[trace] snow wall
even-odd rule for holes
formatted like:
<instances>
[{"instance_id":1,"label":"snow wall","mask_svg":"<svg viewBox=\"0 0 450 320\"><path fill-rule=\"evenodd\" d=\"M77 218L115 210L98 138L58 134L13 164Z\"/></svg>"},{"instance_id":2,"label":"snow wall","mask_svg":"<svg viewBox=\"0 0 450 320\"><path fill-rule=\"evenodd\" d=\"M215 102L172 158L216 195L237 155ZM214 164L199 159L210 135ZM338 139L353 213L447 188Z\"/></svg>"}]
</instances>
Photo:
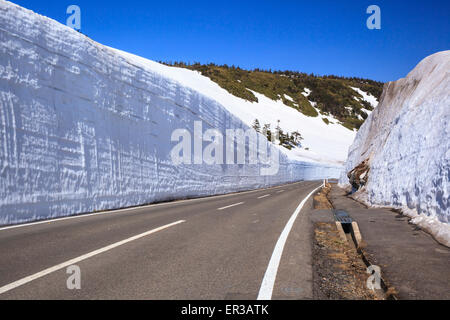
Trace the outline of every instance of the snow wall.
<instances>
[{"instance_id":1,"label":"snow wall","mask_svg":"<svg viewBox=\"0 0 450 320\"><path fill-rule=\"evenodd\" d=\"M8 224L93 211L126 207L166 200L213 195L271 186L294 181L338 177L342 168L311 163L290 161L284 154L280 155L279 171L276 175L260 176L261 165L204 165L193 164L174 165L169 153L176 143L170 141L174 129L184 128L193 133L194 121L202 121L203 129L215 128L223 132L227 129L248 128L244 123L224 109L220 104L155 72L136 65L115 50L101 45L81 34L55 21L13 4L0 0L0 224Z\"/></svg>"},{"instance_id":2,"label":"snow wall","mask_svg":"<svg viewBox=\"0 0 450 320\"><path fill-rule=\"evenodd\" d=\"M400 207L407 214L414 218L413 221L426 228L439 240L450 246L450 74L450 51L443 51L432 55L421 61L405 78L386 84L379 104L361 127L350 149L345 169L340 178L340 185L348 184L347 173L365 160L369 159L369 171L366 185L354 196L370 205Z\"/></svg>"}]
</instances>

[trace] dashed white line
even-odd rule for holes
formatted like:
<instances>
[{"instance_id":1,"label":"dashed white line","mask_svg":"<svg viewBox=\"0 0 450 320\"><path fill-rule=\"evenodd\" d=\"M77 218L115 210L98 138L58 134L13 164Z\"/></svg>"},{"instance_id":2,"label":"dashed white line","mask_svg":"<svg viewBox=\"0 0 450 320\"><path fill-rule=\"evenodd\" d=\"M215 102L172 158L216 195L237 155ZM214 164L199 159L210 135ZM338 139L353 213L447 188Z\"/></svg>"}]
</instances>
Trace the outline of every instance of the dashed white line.
<instances>
[{"instance_id":1,"label":"dashed white line","mask_svg":"<svg viewBox=\"0 0 450 320\"><path fill-rule=\"evenodd\" d=\"M219 208L216 210L222 210L232 207L243 204L245 202L240 202L238 203L237 203L230 205Z\"/></svg>"},{"instance_id":2,"label":"dashed white line","mask_svg":"<svg viewBox=\"0 0 450 320\"><path fill-rule=\"evenodd\" d=\"M0 294L4 293L18 287L37 279L64 268L99 254L105 252L122 245L162 230L181 223L186 221L184 220L180 220L175 222L159 227L137 235L131 237L96 250L80 256L62 263L46 269L39 272L16 281L1 287L0 288Z\"/></svg>"},{"instance_id":3,"label":"dashed white line","mask_svg":"<svg viewBox=\"0 0 450 320\"><path fill-rule=\"evenodd\" d=\"M280 263L281 258L284 247L289 234L296 219L303 206L311 195L318 190L322 186L319 186L312 191L303 199L294 212L288 221L279 238L276 244L263 279L257 299L258 300L270 300L272 296L274 286L278 268Z\"/></svg>"},{"instance_id":4,"label":"dashed white line","mask_svg":"<svg viewBox=\"0 0 450 320\"><path fill-rule=\"evenodd\" d=\"M275 193L281 193L285 191L286 190L280 190Z\"/></svg>"},{"instance_id":5,"label":"dashed white line","mask_svg":"<svg viewBox=\"0 0 450 320\"><path fill-rule=\"evenodd\" d=\"M268 194L264 195L257 198L260 199L270 196L270 194Z\"/></svg>"},{"instance_id":6,"label":"dashed white line","mask_svg":"<svg viewBox=\"0 0 450 320\"><path fill-rule=\"evenodd\" d=\"M94 216L108 214L110 215L130 211L168 205L176 205L187 202L209 201L215 199L234 196L238 194L245 194L257 192L261 191L262 189L255 189L257 190L252 190L218 195L207 197L189 199L172 201L160 203L146 205L126 208L120 209L116 209L92 213L86 214L80 214L63 217L54 218L43 220L38 221L30 222L7 226L0 227L0 231L31 226L42 224L53 223L71 219L79 219ZM264 188L263 189L277 189L286 186L284 185L279 186ZM298 181L289 185L295 185L301 183L305 181Z\"/></svg>"}]
</instances>

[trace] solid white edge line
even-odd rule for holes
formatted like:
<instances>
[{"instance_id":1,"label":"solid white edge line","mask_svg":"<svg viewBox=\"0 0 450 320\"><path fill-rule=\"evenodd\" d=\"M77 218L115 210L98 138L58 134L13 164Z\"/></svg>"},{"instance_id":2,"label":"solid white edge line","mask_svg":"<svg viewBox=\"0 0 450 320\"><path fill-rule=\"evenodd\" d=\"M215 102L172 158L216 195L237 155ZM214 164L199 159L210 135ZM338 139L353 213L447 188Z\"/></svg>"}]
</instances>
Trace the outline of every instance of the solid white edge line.
<instances>
[{"instance_id":1,"label":"solid white edge line","mask_svg":"<svg viewBox=\"0 0 450 320\"><path fill-rule=\"evenodd\" d=\"M257 300L270 300L272 296L274 286L278 269L283 251L286 242L291 229L299 213L304 205L311 195L317 191L322 186L319 186L309 193L301 202L295 210L288 221L279 238L276 244L263 279L258 295Z\"/></svg>"},{"instance_id":2,"label":"solid white edge line","mask_svg":"<svg viewBox=\"0 0 450 320\"><path fill-rule=\"evenodd\" d=\"M268 194L258 197L257 198L257 199L261 199L269 196L272 194Z\"/></svg>"},{"instance_id":3,"label":"solid white edge line","mask_svg":"<svg viewBox=\"0 0 450 320\"><path fill-rule=\"evenodd\" d=\"M2 227L1 226L0 231L17 228L30 226L42 224L49 223L57 222L66 220L86 217L106 214L107 213L118 213L135 209L144 208L142 207L134 207L130 208L118 209L115 210L105 211L93 213L84 214L80 214L69 216L64 217L52 218L45 220L21 224Z\"/></svg>"},{"instance_id":4,"label":"solid white edge line","mask_svg":"<svg viewBox=\"0 0 450 320\"><path fill-rule=\"evenodd\" d=\"M219 208L216 210L221 210L225 209L239 205L243 204L245 202L241 202L237 203L230 205Z\"/></svg>"},{"instance_id":5,"label":"solid white edge line","mask_svg":"<svg viewBox=\"0 0 450 320\"><path fill-rule=\"evenodd\" d=\"M84 260L105 252L122 245L162 230L181 223L186 221L184 220L180 220L175 222L159 227L137 235L131 237L120 241L99 249L93 251L75 258L54 266L41 271L26 277L13 282L4 286L0 287L0 294L2 294L13 289L54 272Z\"/></svg>"},{"instance_id":6,"label":"solid white edge line","mask_svg":"<svg viewBox=\"0 0 450 320\"><path fill-rule=\"evenodd\" d=\"M136 210L154 207L167 205L174 204L178 204L186 202L191 202L214 199L233 196L250 193L258 192L264 190L268 190L280 188L287 186L292 185L298 184L307 181L298 181L290 184L271 187L245 191L231 193L198 198L189 199L172 201L151 204L120 209L113 209L99 212L83 214L78 214L62 217L55 217L39 221L23 223L12 225L0 227L0 231L17 228L30 226L48 223L52 223L66 220L70 219L74 219L106 214L115 214L120 213L125 211Z\"/></svg>"}]
</instances>

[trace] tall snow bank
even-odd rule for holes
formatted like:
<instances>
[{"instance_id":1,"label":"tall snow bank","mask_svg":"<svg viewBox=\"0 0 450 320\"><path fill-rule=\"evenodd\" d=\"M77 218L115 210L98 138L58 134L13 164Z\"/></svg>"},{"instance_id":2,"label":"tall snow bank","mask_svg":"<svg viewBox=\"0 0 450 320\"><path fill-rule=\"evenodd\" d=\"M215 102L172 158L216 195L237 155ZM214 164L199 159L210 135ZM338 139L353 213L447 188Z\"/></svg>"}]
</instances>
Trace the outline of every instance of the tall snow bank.
<instances>
[{"instance_id":1,"label":"tall snow bank","mask_svg":"<svg viewBox=\"0 0 450 320\"><path fill-rule=\"evenodd\" d=\"M431 55L423 60L403 79L385 84L381 101L359 130L349 152L348 159L340 180L340 184L348 184L347 172L353 171L352 181L355 188L364 179L368 182L354 196L372 205L402 207L405 213L413 217L413 221L428 229L439 240L449 245L450 241L450 122L450 51L444 51ZM365 167L361 165L367 158L369 170L352 170Z\"/></svg>"},{"instance_id":2,"label":"tall snow bank","mask_svg":"<svg viewBox=\"0 0 450 320\"><path fill-rule=\"evenodd\" d=\"M212 165L190 164L174 165L169 154L175 143L170 141L173 130L183 128L193 133L194 121L203 121L203 131L214 127L223 133L225 129L248 128L246 124L216 101L152 68L157 63L138 62L128 55L96 43L83 35L57 22L5 1L0 1L0 224L6 224L92 211L131 206L171 199L211 195L258 188L296 181L337 176L341 168L336 166L294 161L281 153L279 170L276 175L260 176L261 165Z\"/></svg>"}]
</instances>

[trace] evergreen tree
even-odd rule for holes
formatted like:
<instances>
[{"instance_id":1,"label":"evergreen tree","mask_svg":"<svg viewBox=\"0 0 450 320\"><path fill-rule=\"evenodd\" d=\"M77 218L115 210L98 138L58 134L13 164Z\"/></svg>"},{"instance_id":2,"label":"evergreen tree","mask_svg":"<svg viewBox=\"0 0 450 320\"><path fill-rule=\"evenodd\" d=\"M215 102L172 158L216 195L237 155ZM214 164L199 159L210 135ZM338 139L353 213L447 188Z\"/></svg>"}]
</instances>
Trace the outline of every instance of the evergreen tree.
<instances>
[{"instance_id":1,"label":"evergreen tree","mask_svg":"<svg viewBox=\"0 0 450 320\"><path fill-rule=\"evenodd\" d=\"M281 145L283 144L285 139L284 134L280 126L280 120L277 121L276 133L280 146Z\"/></svg>"},{"instance_id":2,"label":"evergreen tree","mask_svg":"<svg viewBox=\"0 0 450 320\"><path fill-rule=\"evenodd\" d=\"M294 144L298 146L303 138L299 132L298 131L294 131L291 135L291 140Z\"/></svg>"},{"instance_id":3,"label":"evergreen tree","mask_svg":"<svg viewBox=\"0 0 450 320\"><path fill-rule=\"evenodd\" d=\"M257 132L260 132L260 124L258 120L259 119L255 119L252 126Z\"/></svg>"},{"instance_id":4,"label":"evergreen tree","mask_svg":"<svg viewBox=\"0 0 450 320\"><path fill-rule=\"evenodd\" d=\"M272 134L270 128L270 124L264 124L263 128L263 132L262 132L267 138L267 140L272 142Z\"/></svg>"}]
</instances>

